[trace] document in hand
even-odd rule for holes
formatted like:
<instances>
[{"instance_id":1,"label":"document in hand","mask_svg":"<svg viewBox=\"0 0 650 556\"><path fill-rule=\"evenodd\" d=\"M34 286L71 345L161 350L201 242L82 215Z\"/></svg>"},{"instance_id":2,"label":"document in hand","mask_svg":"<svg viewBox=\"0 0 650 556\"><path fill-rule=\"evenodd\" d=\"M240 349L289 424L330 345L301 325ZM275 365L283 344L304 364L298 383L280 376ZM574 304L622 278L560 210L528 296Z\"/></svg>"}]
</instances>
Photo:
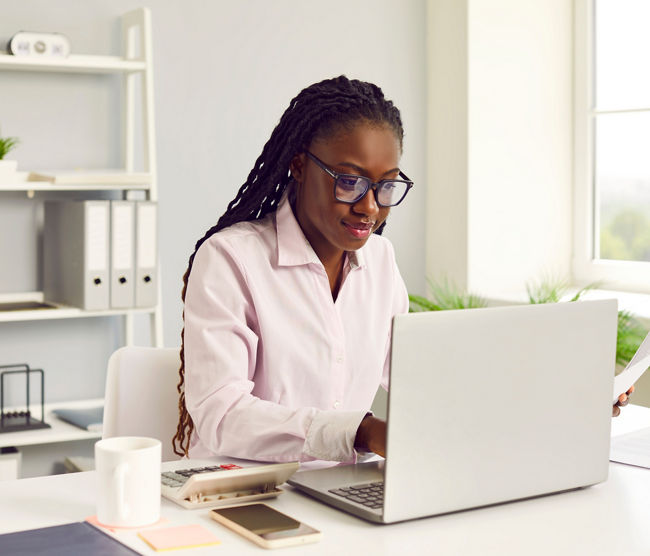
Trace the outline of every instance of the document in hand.
<instances>
[{"instance_id":1,"label":"document in hand","mask_svg":"<svg viewBox=\"0 0 650 556\"><path fill-rule=\"evenodd\" d=\"M616 403L619 396L627 391L644 373L650 365L650 332L641 344L637 351L624 370L614 378L613 403Z\"/></svg>"}]
</instances>

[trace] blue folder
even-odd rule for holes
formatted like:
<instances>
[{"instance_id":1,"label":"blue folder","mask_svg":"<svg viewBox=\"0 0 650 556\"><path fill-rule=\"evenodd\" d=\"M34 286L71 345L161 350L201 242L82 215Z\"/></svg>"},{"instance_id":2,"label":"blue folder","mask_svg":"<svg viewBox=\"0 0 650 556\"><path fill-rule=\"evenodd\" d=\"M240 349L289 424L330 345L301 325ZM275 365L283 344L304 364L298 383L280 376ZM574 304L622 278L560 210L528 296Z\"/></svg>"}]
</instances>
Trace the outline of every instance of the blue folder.
<instances>
[{"instance_id":1,"label":"blue folder","mask_svg":"<svg viewBox=\"0 0 650 556\"><path fill-rule=\"evenodd\" d=\"M73 522L75 523L4 534L0 535L0 554L15 556L64 556L77 555L110 556L131 556L138 553L86 522Z\"/></svg>"}]
</instances>

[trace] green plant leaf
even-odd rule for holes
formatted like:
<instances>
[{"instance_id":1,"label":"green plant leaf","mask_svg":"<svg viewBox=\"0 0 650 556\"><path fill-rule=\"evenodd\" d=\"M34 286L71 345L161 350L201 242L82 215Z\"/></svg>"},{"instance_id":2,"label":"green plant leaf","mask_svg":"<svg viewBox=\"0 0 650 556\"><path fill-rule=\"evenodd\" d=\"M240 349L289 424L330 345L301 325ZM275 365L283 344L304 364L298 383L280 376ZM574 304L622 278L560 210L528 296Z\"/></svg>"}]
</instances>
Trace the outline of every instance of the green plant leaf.
<instances>
[{"instance_id":1,"label":"green plant leaf","mask_svg":"<svg viewBox=\"0 0 650 556\"><path fill-rule=\"evenodd\" d=\"M445 279L441 281L436 281L429 279L427 281L431 295L430 298L418 295L409 295L410 306L409 312L433 311L458 309L478 308L487 306L487 302L479 296L466 291Z\"/></svg>"},{"instance_id":2,"label":"green plant leaf","mask_svg":"<svg viewBox=\"0 0 650 556\"><path fill-rule=\"evenodd\" d=\"M18 138L13 137L1 138L0 136L0 160L4 158L4 156L10 152L19 142Z\"/></svg>"},{"instance_id":3,"label":"green plant leaf","mask_svg":"<svg viewBox=\"0 0 650 556\"><path fill-rule=\"evenodd\" d=\"M603 282L597 281L588 284L581 288L569 301L572 302L578 301L582 296L585 292L592 290L597 289L603 286Z\"/></svg>"},{"instance_id":4,"label":"green plant leaf","mask_svg":"<svg viewBox=\"0 0 650 556\"><path fill-rule=\"evenodd\" d=\"M446 278L439 281L435 281L431 279L427 280L431 294L432 301L443 310L478 308L487 307L487 302L483 298L473 293L468 292L462 288L451 282Z\"/></svg>"},{"instance_id":5,"label":"green plant leaf","mask_svg":"<svg viewBox=\"0 0 650 556\"><path fill-rule=\"evenodd\" d=\"M648 332L634 316L631 312L622 310L618 314L617 341L616 363L623 366L627 365L638 349Z\"/></svg>"},{"instance_id":6,"label":"green plant leaf","mask_svg":"<svg viewBox=\"0 0 650 556\"><path fill-rule=\"evenodd\" d=\"M543 277L540 281L526 284L526 288L529 298L529 303L534 304L539 304L560 302L563 296L567 293L570 288L570 282L566 279L547 277ZM602 287L603 283L599 281L595 281L586 285L576 292L568 301L573 302L577 301L588 291Z\"/></svg>"},{"instance_id":7,"label":"green plant leaf","mask_svg":"<svg viewBox=\"0 0 650 556\"><path fill-rule=\"evenodd\" d=\"M410 303L409 312L435 311L442 310L439 306L422 296L414 295L409 294L409 301Z\"/></svg>"},{"instance_id":8,"label":"green plant leaf","mask_svg":"<svg viewBox=\"0 0 650 556\"><path fill-rule=\"evenodd\" d=\"M559 302L561 298L569 288L568 280L550 277L544 277L538 282L526 283L526 290L528 294L530 304L542 304Z\"/></svg>"}]
</instances>

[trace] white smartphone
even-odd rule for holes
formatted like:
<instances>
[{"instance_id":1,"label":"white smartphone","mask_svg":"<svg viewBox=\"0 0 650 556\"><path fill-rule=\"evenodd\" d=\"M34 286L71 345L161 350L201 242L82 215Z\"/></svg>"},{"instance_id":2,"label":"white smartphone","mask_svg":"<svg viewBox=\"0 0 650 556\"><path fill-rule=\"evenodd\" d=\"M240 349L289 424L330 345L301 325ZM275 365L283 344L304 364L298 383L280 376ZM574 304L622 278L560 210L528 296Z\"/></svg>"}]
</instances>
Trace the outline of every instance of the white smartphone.
<instances>
[{"instance_id":1,"label":"white smartphone","mask_svg":"<svg viewBox=\"0 0 650 556\"><path fill-rule=\"evenodd\" d=\"M316 542L322 537L321 532L282 513L265 504L257 503L253 504L214 509L209 512L213 519L264 548L274 548Z\"/></svg>"}]
</instances>

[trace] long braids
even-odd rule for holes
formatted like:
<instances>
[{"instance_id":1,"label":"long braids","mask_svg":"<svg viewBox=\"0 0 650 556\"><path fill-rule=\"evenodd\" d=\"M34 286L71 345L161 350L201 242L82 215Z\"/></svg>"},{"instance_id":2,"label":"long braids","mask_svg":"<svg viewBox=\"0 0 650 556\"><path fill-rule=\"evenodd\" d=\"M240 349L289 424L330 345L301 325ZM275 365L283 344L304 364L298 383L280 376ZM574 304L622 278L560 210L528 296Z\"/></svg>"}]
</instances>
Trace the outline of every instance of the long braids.
<instances>
[{"instance_id":1,"label":"long braids","mask_svg":"<svg viewBox=\"0 0 650 556\"><path fill-rule=\"evenodd\" d=\"M184 303L189 277L195 256L201 245L215 233L236 223L260 219L275 211L291 179L289 168L292 158L297 154L306 150L314 139L326 137L341 128L350 128L360 120L389 126L395 133L401 145L403 138L403 128L399 111L390 100L385 99L382 90L373 84L341 76L314 84L304 89L293 99L269 138L248 177L215 226L209 229L196 244L183 277L182 299ZM174 452L180 456L187 456L194 424L186 406L185 397L184 327L181 336L179 380L177 387L179 394L179 420L176 433L172 441ZM374 233L381 234L386 222Z\"/></svg>"}]
</instances>

